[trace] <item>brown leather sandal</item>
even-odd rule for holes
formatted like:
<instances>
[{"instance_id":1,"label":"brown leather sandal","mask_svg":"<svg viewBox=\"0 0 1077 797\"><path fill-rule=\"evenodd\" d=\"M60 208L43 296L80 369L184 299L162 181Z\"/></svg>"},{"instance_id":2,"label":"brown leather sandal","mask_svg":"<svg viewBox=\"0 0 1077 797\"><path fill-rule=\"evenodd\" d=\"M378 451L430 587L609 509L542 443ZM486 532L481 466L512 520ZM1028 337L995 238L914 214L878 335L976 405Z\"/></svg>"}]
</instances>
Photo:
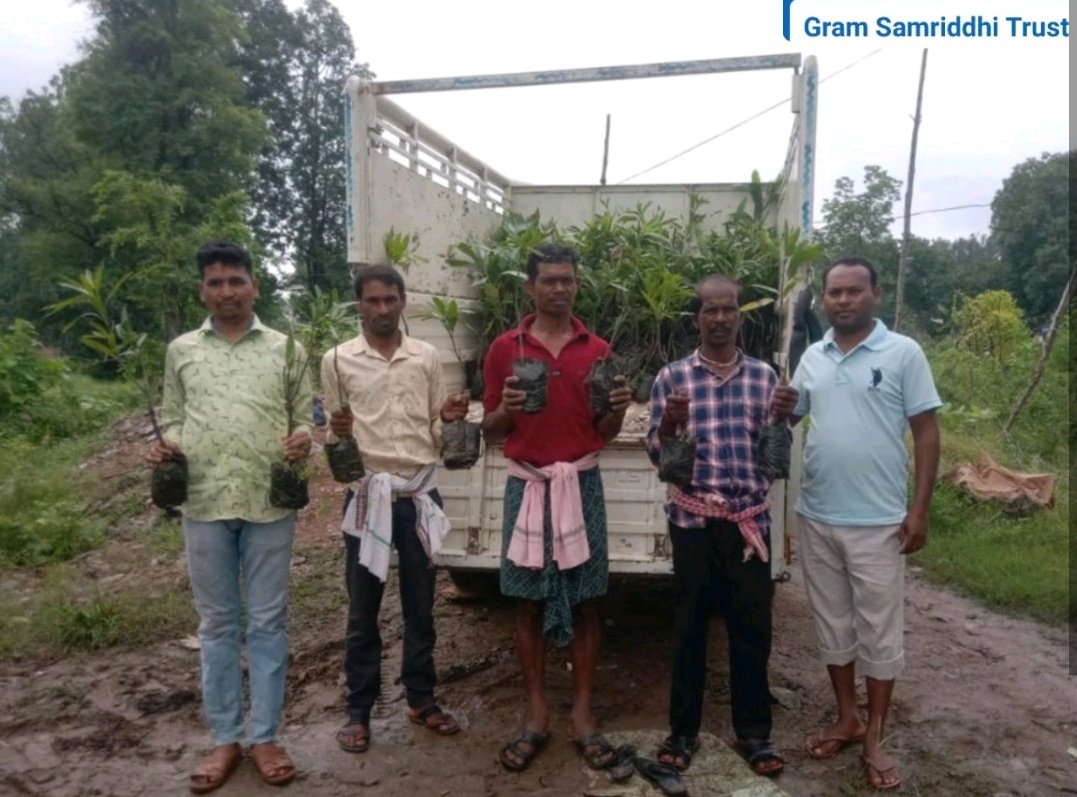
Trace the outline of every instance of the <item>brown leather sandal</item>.
<instances>
[{"instance_id":1,"label":"brown leather sandal","mask_svg":"<svg viewBox=\"0 0 1077 797\"><path fill-rule=\"evenodd\" d=\"M249 754L262 780L269 785L283 785L292 781L296 775L296 770L285 749L272 741L251 746Z\"/></svg>"},{"instance_id":2,"label":"brown leather sandal","mask_svg":"<svg viewBox=\"0 0 1077 797\"><path fill-rule=\"evenodd\" d=\"M189 777L189 789L196 794L204 794L212 791L225 784L242 760L242 751L238 743L216 746L213 751L200 762L196 769Z\"/></svg>"}]
</instances>

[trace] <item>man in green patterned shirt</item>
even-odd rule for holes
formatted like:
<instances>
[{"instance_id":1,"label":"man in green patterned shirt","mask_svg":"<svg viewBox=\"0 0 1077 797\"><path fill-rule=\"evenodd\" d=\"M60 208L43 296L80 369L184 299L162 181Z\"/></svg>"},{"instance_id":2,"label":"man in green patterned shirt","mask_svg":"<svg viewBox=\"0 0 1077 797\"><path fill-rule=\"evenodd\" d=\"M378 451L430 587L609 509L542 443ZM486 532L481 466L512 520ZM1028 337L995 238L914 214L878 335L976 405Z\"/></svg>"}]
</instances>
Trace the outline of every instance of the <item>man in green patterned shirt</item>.
<instances>
[{"instance_id":1,"label":"man in green patterned shirt","mask_svg":"<svg viewBox=\"0 0 1077 797\"><path fill-rule=\"evenodd\" d=\"M288 652L287 589L296 511L272 507L268 498L270 463L280 459L300 461L310 454L311 437L308 423L288 430L284 379L286 336L263 325L252 310L258 291L248 252L231 242L213 242L200 247L196 258L201 277L199 296L211 313L202 326L175 339L167 348L162 415L165 443L153 445L147 458L156 464L182 452L187 458L189 473L188 499L184 507L183 529L192 589L198 614L204 708L216 746L190 777L190 789L201 794L221 786L240 763L244 736L240 619L242 582L248 613L246 633L250 684L250 756L264 782L280 785L293 780L296 771L285 750L275 743L283 707ZM308 413L313 399L306 371L294 406ZM300 363L307 355L297 346Z\"/></svg>"}]
</instances>

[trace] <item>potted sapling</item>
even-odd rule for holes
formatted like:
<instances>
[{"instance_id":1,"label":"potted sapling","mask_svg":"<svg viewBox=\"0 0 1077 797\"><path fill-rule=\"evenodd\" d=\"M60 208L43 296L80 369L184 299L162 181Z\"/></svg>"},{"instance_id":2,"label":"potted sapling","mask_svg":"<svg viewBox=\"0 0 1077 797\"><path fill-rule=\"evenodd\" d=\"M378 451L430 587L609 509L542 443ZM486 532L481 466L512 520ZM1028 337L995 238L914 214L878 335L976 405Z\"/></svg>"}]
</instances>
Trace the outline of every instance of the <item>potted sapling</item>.
<instances>
[{"instance_id":1,"label":"potted sapling","mask_svg":"<svg viewBox=\"0 0 1077 797\"><path fill-rule=\"evenodd\" d=\"M626 315L622 312L616 320L610 337L609 350L607 355L594 361L585 380L588 393L590 410L593 416L602 417L612 412L612 405L610 401L610 391L626 383L622 361L615 355L614 343Z\"/></svg>"},{"instance_id":2,"label":"potted sapling","mask_svg":"<svg viewBox=\"0 0 1077 797\"><path fill-rule=\"evenodd\" d=\"M464 420L458 420L445 423L442 430L443 450L443 462L446 469L453 470L471 468L481 456L481 423ZM455 332L459 319L459 306L454 299L445 300L439 297L431 297L431 312L422 317L437 319L446 330L453 353L465 376L465 388L470 388L467 384L466 368L455 338Z\"/></svg>"},{"instance_id":3,"label":"potted sapling","mask_svg":"<svg viewBox=\"0 0 1077 797\"><path fill-rule=\"evenodd\" d=\"M546 407L549 371L546 361L526 357L524 349L524 336L522 331L519 336L520 357L512 365L512 372L518 381L515 388L526 393L526 397L522 406L522 411L531 414L539 413Z\"/></svg>"},{"instance_id":4,"label":"potted sapling","mask_svg":"<svg viewBox=\"0 0 1077 797\"><path fill-rule=\"evenodd\" d=\"M340 437L334 442L325 444L325 452L333 479L339 483L349 484L357 481L365 476L365 468L357 442L352 433ZM333 365L336 376L339 404L341 410L349 410L349 405L345 397L338 365L338 345L333 348Z\"/></svg>"},{"instance_id":5,"label":"potted sapling","mask_svg":"<svg viewBox=\"0 0 1077 797\"><path fill-rule=\"evenodd\" d=\"M153 403L159 389L159 380L155 378L146 362L146 334L131 334L124 318L118 329L121 349L116 355L123 375L138 387L144 398L154 438L163 446L165 442L163 434L157 419ZM189 475L187 458L182 452L174 451L168 459L154 465L151 474L151 499L154 505L164 510L173 510L187 501Z\"/></svg>"},{"instance_id":6,"label":"potted sapling","mask_svg":"<svg viewBox=\"0 0 1077 797\"><path fill-rule=\"evenodd\" d=\"M309 474L305 461L293 462L283 458L271 463L270 474L269 501L272 506L285 509L301 509L309 503L308 482ZM305 353L300 357L293 332L289 331L286 341L285 354L285 363L282 369L287 436L291 436L296 425L297 404L310 359Z\"/></svg>"},{"instance_id":7,"label":"potted sapling","mask_svg":"<svg viewBox=\"0 0 1077 797\"><path fill-rule=\"evenodd\" d=\"M104 364L114 366L121 377L136 386L144 397L153 434L157 442L164 446L165 441L154 410L154 400L159 390L159 378L149 364L150 356L147 335L133 331L129 322L126 307L120 304L117 321L114 312L116 294L128 277L122 277L109 291L105 289L104 268L99 266L92 272L86 271L76 279L61 281L60 286L75 294L48 306L49 315L73 307L84 307L86 311L64 327L65 332L79 322L85 322L90 329L79 337L82 344L100 356ZM188 499L188 466L186 456L176 451L171 458L154 465L150 481L152 502L161 509L173 510Z\"/></svg>"}]
</instances>

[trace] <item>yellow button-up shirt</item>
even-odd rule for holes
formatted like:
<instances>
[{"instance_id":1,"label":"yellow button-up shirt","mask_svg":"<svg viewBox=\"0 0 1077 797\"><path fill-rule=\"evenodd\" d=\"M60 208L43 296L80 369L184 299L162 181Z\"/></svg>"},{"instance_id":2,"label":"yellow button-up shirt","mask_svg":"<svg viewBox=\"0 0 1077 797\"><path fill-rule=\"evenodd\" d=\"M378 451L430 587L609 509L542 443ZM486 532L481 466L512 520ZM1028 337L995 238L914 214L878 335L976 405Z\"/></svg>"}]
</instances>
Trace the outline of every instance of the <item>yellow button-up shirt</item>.
<instances>
[{"instance_id":1,"label":"yellow button-up shirt","mask_svg":"<svg viewBox=\"0 0 1077 797\"><path fill-rule=\"evenodd\" d=\"M249 329L233 344L216 332L209 317L202 326L173 340L167 348L162 412L164 437L177 443L188 459L189 477L188 499L183 508L185 516L202 521L240 518L255 522L271 522L287 516L291 511L270 506L268 498L270 464L283 457L283 439L288 436L284 378L286 336L265 326L255 316ZM310 364L304 373L294 406L293 432L310 429L312 395L309 376ZM307 354L296 344L297 362L302 363Z\"/></svg>"},{"instance_id":2,"label":"yellow button-up shirt","mask_svg":"<svg viewBox=\"0 0 1077 797\"><path fill-rule=\"evenodd\" d=\"M353 432L368 471L385 472L409 479L424 467L438 461L441 449L441 430L440 409L446 397L439 354L430 344L409 337L402 332L401 344L388 361L369 345L363 335L343 343L325 354L321 364L321 379L326 409L331 413L341 407L341 395L349 405L354 416ZM338 362L334 368L334 351Z\"/></svg>"}]
</instances>

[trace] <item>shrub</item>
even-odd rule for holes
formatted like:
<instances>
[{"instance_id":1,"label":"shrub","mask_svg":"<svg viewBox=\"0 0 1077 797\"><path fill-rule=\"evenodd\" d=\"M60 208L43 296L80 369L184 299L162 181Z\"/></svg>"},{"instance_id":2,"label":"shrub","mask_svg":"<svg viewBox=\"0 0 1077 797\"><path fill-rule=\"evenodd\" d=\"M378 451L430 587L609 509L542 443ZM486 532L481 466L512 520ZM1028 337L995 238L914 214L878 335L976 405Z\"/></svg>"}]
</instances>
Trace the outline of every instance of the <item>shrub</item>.
<instances>
[{"instance_id":1,"label":"shrub","mask_svg":"<svg viewBox=\"0 0 1077 797\"><path fill-rule=\"evenodd\" d=\"M17 318L0 337L0 422L6 423L35 411L44 392L57 384L66 370L62 361L41 357L41 345L34 327L30 322Z\"/></svg>"}]
</instances>

